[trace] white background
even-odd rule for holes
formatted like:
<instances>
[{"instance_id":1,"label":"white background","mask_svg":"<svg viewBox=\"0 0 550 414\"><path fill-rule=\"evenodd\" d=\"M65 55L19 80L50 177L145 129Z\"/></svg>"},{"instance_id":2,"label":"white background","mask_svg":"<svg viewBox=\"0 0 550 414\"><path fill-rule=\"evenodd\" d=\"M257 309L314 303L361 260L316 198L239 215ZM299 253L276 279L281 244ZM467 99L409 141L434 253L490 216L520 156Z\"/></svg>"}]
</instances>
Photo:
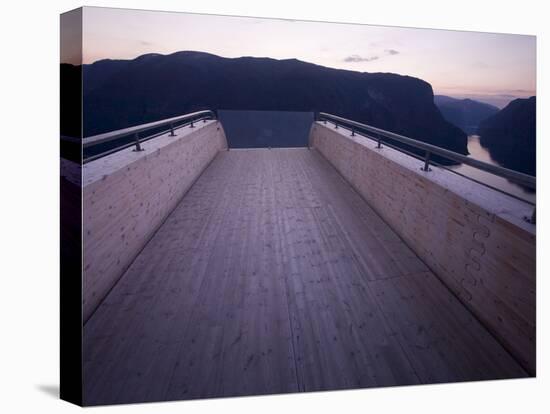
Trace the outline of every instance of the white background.
<instances>
[{"instance_id":1,"label":"white background","mask_svg":"<svg viewBox=\"0 0 550 414\"><path fill-rule=\"evenodd\" d=\"M2 4L1 18L0 83L0 278L0 410L5 413L75 412L78 408L55 398L58 388L58 270L58 208L58 59L59 13L84 5L78 1L30 2L20 0ZM548 192L544 190L549 170L543 161L548 155L548 94L549 48L548 11L544 10L544 1L434 1L420 0L362 1L340 0L327 3L292 0L262 1L231 0L181 1L157 0L131 0L127 1L88 1L85 5L91 5L344 22L533 34L538 35L538 70L537 93L538 115L538 174L539 184L537 212L538 254L538 379L407 387L290 395L147 404L87 409L123 412L263 412L379 412L466 413L492 412L506 413L543 412L543 403L550 407L548 372L548 307L545 302L548 294L545 271L549 269L545 254L548 244L546 210Z\"/></svg>"}]
</instances>

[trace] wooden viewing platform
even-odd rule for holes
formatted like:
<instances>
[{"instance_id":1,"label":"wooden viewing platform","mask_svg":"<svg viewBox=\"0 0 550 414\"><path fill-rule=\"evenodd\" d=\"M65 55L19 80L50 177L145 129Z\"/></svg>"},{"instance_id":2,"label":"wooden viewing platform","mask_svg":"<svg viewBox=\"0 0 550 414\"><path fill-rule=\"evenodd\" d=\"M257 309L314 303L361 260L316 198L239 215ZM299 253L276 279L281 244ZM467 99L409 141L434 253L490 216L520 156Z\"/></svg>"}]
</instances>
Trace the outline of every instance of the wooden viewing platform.
<instances>
[{"instance_id":1,"label":"wooden viewing platform","mask_svg":"<svg viewBox=\"0 0 550 414\"><path fill-rule=\"evenodd\" d=\"M84 325L84 403L101 404L290 392L522 377L528 374L475 317L314 148L233 150L219 152Z\"/></svg>"}]
</instances>

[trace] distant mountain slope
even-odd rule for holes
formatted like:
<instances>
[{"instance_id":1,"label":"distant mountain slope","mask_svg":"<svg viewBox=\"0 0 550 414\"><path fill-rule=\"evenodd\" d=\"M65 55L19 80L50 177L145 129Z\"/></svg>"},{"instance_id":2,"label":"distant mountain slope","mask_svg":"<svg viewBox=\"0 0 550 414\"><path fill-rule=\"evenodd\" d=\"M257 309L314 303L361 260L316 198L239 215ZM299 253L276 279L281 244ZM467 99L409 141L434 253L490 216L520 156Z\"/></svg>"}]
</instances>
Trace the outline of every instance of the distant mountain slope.
<instances>
[{"instance_id":1,"label":"distant mountain slope","mask_svg":"<svg viewBox=\"0 0 550 414\"><path fill-rule=\"evenodd\" d=\"M476 133L479 123L500 110L495 106L469 99L458 99L442 95L434 95L434 103L437 105L443 116L447 121L460 128L467 134L472 134Z\"/></svg>"},{"instance_id":2,"label":"distant mountain slope","mask_svg":"<svg viewBox=\"0 0 550 414\"><path fill-rule=\"evenodd\" d=\"M385 73L363 73L329 68L293 59L281 60L266 58L243 57L231 59L200 52L183 51L168 55L148 54L129 61L104 60L84 67L84 135L87 136L132 125L204 109L311 111L324 111L393 131L465 154L467 153L467 137L461 130L445 121L433 101L433 91L429 84L417 78Z\"/></svg>"},{"instance_id":3,"label":"distant mountain slope","mask_svg":"<svg viewBox=\"0 0 550 414\"><path fill-rule=\"evenodd\" d=\"M506 167L532 175L536 175L536 96L525 99L516 99L496 114L482 122L479 128L480 143L489 150L491 156L501 164Z\"/></svg>"},{"instance_id":4,"label":"distant mountain slope","mask_svg":"<svg viewBox=\"0 0 550 414\"><path fill-rule=\"evenodd\" d=\"M83 65L83 79L85 79L82 84L83 92L86 95L95 88L99 87L127 66L132 61L124 60L114 60L107 59L96 62L91 65Z\"/></svg>"}]
</instances>

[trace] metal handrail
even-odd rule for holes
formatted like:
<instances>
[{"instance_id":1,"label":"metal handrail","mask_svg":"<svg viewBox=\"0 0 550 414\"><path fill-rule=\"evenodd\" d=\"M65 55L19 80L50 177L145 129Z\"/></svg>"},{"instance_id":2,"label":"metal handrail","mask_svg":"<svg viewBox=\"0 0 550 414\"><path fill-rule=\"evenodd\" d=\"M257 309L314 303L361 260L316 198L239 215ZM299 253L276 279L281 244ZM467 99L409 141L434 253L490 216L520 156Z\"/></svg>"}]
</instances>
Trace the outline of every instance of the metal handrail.
<instances>
[{"instance_id":1,"label":"metal handrail","mask_svg":"<svg viewBox=\"0 0 550 414\"><path fill-rule=\"evenodd\" d=\"M136 151L142 151L140 144L141 142L139 135L147 131L169 125L170 135L174 135L174 129L180 122L191 121L191 127L194 127L193 122L209 119L216 119L216 116L214 112L210 110L205 110L178 116L149 123L121 129L84 138L82 141L83 148L86 148L103 143L109 142L133 135L135 138Z\"/></svg>"},{"instance_id":2,"label":"metal handrail","mask_svg":"<svg viewBox=\"0 0 550 414\"><path fill-rule=\"evenodd\" d=\"M383 140L387 139L402 143L419 150L424 151L424 166L420 169L427 172L431 170L429 165L438 165L430 159L433 154L449 160L465 164L480 170L482 170L514 182L525 187L536 190L536 177L509 169L480 161L471 157L430 144L388 131L331 114L320 112L316 120L327 122L326 121L332 122L337 129L340 126L345 128L351 130L352 134L368 132L377 136L375 137L365 135L377 141L377 148L381 148L381 143L385 143L393 148L409 154L410 152L399 148ZM535 224L535 209L531 217L525 217L525 221Z\"/></svg>"},{"instance_id":3,"label":"metal handrail","mask_svg":"<svg viewBox=\"0 0 550 414\"><path fill-rule=\"evenodd\" d=\"M536 178L526 174L484 162L453 151L407 137L381 129L327 113L319 113L319 120L329 120L337 126L348 127L353 133L357 132L366 131L376 134L379 142L384 142L383 138L389 139L411 146L411 147L425 151L425 164L423 170L427 171L429 167L431 155L437 155L455 162L459 162L513 181L521 185L536 190Z\"/></svg>"}]
</instances>

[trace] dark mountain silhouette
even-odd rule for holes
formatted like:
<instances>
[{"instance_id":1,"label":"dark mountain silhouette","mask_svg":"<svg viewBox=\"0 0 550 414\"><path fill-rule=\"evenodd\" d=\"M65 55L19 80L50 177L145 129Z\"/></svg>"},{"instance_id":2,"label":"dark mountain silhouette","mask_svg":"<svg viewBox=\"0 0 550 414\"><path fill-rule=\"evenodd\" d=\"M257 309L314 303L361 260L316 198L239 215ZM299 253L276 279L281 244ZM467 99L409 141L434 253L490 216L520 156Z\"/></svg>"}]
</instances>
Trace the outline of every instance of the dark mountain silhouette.
<instances>
[{"instance_id":1,"label":"dark mountain silhouette","mask_svg":"<svg viewBox=\"0 0 550 414\"><path fill-rule=\"evenodd\" d=\"M227 141L230 148L253 148L280 147L284 148L295 147L307 147L312 123L314 119L311 112L268 111L218 110L218 117L223 126Z\"/></svg>"},{"instance_id":2,"label":"dark mountain silhouette","mask_svg":"<svg viewBox=\"0 0 550 414\"><path fill-rule=\"evenodd\" d=\"M511 102L503 109L481 123L478 130L481 145L487 148L493 158L505 167L532 175L536 175L536 96L525 99L517 99Z\"/></svg>"},{"instance_id":3,"label":"dark mountain silhouette","mask_svg":"<svg viewBox=\"0 0 550 414\"><path fill-rule=\"evenodd\" d=\"M447 121L460 128L467 134L475 134L481 121L498 112L498 108L492 105L469 99L458 99L442 95L434 95L434 101L443 116Z\"/></svg>"},{"instance_id":4,"label":"dark mountain silhouette","mask_svg":"<svg viewBox=\"0 0 550 414\"><path fill-rule=\"evenodd\" d=\"M243 57L230 59L202 52L183 51L169 55L147 54L130 61L118 60L105 60L84 66L84 135L88 136L133 125L204 109L306 111L323 111L366 123L462 153L467 155L467 137L461 130L445 121L433 101L433 91L429 84L417 78L386 73L365 73L329 68L293 59L279 60L268 58Z\"/></svg>"},{"instance_id":5,"label":"dark mountain silhouette","mask_svg":"<svg viewBox=\"0 0 550 414\"><path fill-rule=\"evenodd\" d=\"M83 93L88 94L97 87L102 85L115 75L126 67L132 61L126 60L116 60L106 59L94 63L93 65L83 65L83 76L85 80L82 85Z\"/></svg>"}]
</instances>

